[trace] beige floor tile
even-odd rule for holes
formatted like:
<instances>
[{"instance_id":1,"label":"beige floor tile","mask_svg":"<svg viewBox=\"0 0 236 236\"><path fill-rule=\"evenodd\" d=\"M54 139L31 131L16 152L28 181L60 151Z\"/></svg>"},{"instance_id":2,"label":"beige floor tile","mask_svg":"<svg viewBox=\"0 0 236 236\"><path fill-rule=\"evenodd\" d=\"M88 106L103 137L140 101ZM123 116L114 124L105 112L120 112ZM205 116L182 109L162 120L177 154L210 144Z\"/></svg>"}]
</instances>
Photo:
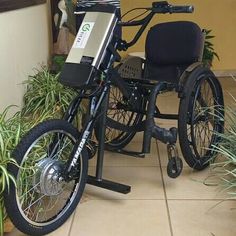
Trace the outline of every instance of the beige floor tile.
<instances>
[{"instance_id":1,"label":"beige floor tile","mask_svg":"<svg viewBox=\"0 0 236 236\"><path fill-rule=\"evenodd\" d=\"M219 201L177 201L168 201L170 212L171 221L173 230L173 235L176 236L236 236L236 229L235 225L236 217L236 212L235 208L236 204L236 201L227 201L220 204L216 206Z\"/></svg>"},{"instance_id":2,"label":"beige floor tile","mask_svg":"<svg viewBox=\"0 0 236 236\"><path fill-rule=\"evenodd\" d=\"M67 220L67 222L63 224L60 228L53 232L49 234L46 235L50 236L65 236L69 235L70 230L72 222L72 221L74 214ZM4 235L7 236L23 236L26 235L22 233L16 229L15 229L10 233Z\"/></svg>"},{"instance_id":3,"label":"beige floor tile","mask_svg":"<svg viewBox=\"0 0 236 236\"><path fill-rule=\"evenodd\" d=\"M227 93L225 90L224 95L224 101L225 105L229 106L230 107L235 107L235 103L236 104L234 100L234 99L236 96L236 90L233 92L228 90Z\"/></svg>"},{"instance_id":4,"label":"beige floor tile","mask_svg":"<svg viewBox=\"0 0 236 236\"><path fill-rule=\"evenodd\" d=\"M157 147L155 143L156 142L152 142L151 149L151 153L145 155L145 158L138 158L114 152L105 151L104 160L104 166L107 167L133 167L138 166L142 167L147 166L151 167L155 166L159 166L159 163L157 153ZM141 142L131 141L130 146L129 144L125 150L126 150L138 152L141 151L142 147L142 143ZM89 166L94 167L92 166L96 166L96 157L89 161Z\"/></svg>"},{"instance_id":5,"label":"beige floor tile","mask_svg":"<svg viewBox=\"0 0 236 236\"><path fill-rule=\"evenodd\" d=\"M88 236L92 235L101 236L167 236L171 235L168 220L165 202L165 197L159 165L157 147L153 139L151 155L149 154L143 159L139 159L119 154L120 153L105 152L104 169L104 178L126 184L131 185L132 189L131 194L125 195L87 185L86 190L80 205L77 209L70 236ZM181 176L174 180L169 178L166 173L167 159L166 145L158 142L158 146L163 173L164 177L165 189L168 200L171 220L174 236L232 236L236 235L235 223L236 217L236 210L232 210L236 205L234 201L226 201L212 209L211 208L218 203L217 199L221 199L225 196L218 194L218 188L214 186L210 187L203 184L209 174L209 170L198 172L192 171L184 161L185 168ZM179 104L179 100L176 93L171 92L160 95L157 102L158 107L162 113L178 113ZM230 94L236 97L236 82L230 78L220 78L224 91L225 105L236 105ZM127 147L127 150L141 151L143 137L143 133L138 133ZM61 227L61 228L48 235L69 236L70 227L72 222L72 218ZM156 119L158 126L166 128L177 127L177 122L172 120L168 120ZM96 159L90 160L90 171L94 173L96 163ZM5 236L24 236L19 231L15 230ZM215 180L209 179L207 183ZM182 155L179 147L179 154Z\"/></svg>"},{"instance_id":6,"label":"beige floor tile","mask_svg":"<svg viewBox=\"0 0 236 236\"><path fill-rule=\"evenodd\" d=\"M144 132L137 132L133 138L131 142L132 145L132 142L138 142L142 143L143 141Z\"/></svg>"},{"instance_id":7,"label":"beige floor tile","mask_svg":"<svg viewBox=\"0 0 236 236\"><path fill-rule=\"evenodd\" d=\"M104 179L106 179L124 184L131 186L131 193L125 195L88 185L86 187L86 194L88 195L88 199L137 199L164 199L164 194L163 185L162 181L161 174L159 167L105 167L104 170ZM95 168L90 168L90 174L93 174L95 172Z\"/></svg>"},{"instance_id":8,"label":"beige floor tile","mask_svg":"<svg viewBox=\"0 0 236 236\"><path fill-rule=\"evenodd\" d=\"M161 112L162 113L178 114L179 104L178 94L174 92L167 92L169 93L165 93L158 96L157 101L157 105L159 109Z\"/></svg>"},{"instance_id":9,"label":"beige floor tile","mask_svg":"<svg viewBox=\"0 0 236 236\"><path fill-rule=\"evenodd\" d=\"M58 229L55 231L47 235L50 236L65 236L69 235L69 234L71 227L71 226L73 219L75 212L68 220L67 222Z\"/></svg>"},{"instance_id":10,"label":"beige floor tile","mask_svg":"<svg viewBox=\"0 0 236 236\"><path fill-rule=\"evenodd\" d=\"M223 199L227 196L223 193L219 191L221 190L216 186L208 186L216 183L216 181L213 177L209 178L210 174L209 168L205 170L201 171L194 171L191 169L187 167L186 166L183 170L182 174L176 179L172 179L167 176L167 172L165 167L164 169L163 167L164 181L167 197L167 199Z\"/></svg>"},{"instance_id":11,"label":"beige floor tile","mask_svg":"<svg viewBox=\"0 0 236 236\"><path fill-rule=\"evenodd\" d=\"M236 81L229 77L227 78L221 78L219 79L221 83L223 88L225 104L230 105L235 105L235 101L233 100L232 96L236 97Z\"/></svg>"},{"instance_id":12,"label":"beige floor tile","mask_svg":"<svg viewBox=\"0 0 236 236\"><path fill-rule=\"evenodd\" d=\"M5 233L4 236L22 236L26 235L22 233L15 228L11 233Z\"/></svg>"},{"instance_id":13,"label":"beige floor tile","mask_svg":"<svg viewBox=\"0 0 236 236\"><path fill-rule=\"evenodd\" d=\"M166 208L165 201L138 201L134 200L116 201L115 200L111 201L94 200L84 204L83 204L77 208L76 215L70 236L140 236L171 236L170 232Z\"/></svg>"},{"instance_id":14,"label":"beige floor tile","mask_svg":"<svg viewBox=\"0 0 236 236\"><path fill-rule=\"evenodd\" d=\"M225 92L226 91L229 89L234 89L236 84L235 78L234 80L233 77L221 77L223 78L219 78L219 80Z\"/></svg>"}]
</instances>

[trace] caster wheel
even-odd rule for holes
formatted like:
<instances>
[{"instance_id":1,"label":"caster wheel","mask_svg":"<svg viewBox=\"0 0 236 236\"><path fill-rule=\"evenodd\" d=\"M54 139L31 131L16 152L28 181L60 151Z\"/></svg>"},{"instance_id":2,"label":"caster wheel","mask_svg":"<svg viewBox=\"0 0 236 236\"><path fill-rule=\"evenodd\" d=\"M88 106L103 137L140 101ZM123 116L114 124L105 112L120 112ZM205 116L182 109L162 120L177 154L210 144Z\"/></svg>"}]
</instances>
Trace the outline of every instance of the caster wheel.
<instances>
[{"instance_id":1,"label":"caster wheel","mask_svg":"<svg viewBox=\"0 0 236 236\"><path fill-rule=\"evenodd\" d=\"M169 160L167 167L167 173L170 178L177 178L181 173L183 168L183 164L182 159L181 159L178 157L171 157Z\"/></svg>"}]
</instances>

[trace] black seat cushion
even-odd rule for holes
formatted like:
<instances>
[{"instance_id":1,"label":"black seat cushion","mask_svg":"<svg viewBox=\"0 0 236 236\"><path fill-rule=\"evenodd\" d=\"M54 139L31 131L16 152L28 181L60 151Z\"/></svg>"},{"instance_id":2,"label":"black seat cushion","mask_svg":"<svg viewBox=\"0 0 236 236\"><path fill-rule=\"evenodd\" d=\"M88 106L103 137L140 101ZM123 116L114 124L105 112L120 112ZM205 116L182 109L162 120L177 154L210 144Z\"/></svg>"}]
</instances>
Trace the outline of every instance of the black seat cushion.
<instances>
[{"instance_id":1,"label":"black seat cushion","mask_svg":"<svg viewBox=\"0 0 236 236\"><path fill-rule=\"evenodd\" d=\"M187 66L199 60L200 56L202 52L203 36L200 27L196 24L192 22L186 21L178 21L176 22L171 22L158 24L154 26L149 30L146 41L146 61L145 76L150 79L161 80L161 81L165 80L171 82L176 82L179 76L184 70Z\"/></svg>"},{"instance_id":2,"label":"black seat cushion","mask_svg":"<svg viewBox=\"0 0 236 236\"><path fill-rule=\"evenodd\" d=\"M185 70L188 66L189 65L168 65L158 66L154 64L150 63L148 63L145 65L144 78L146 79L160 81L165 81L171 83L177 84L179 80L180 77Z\"/></svg>"}]
</instances>

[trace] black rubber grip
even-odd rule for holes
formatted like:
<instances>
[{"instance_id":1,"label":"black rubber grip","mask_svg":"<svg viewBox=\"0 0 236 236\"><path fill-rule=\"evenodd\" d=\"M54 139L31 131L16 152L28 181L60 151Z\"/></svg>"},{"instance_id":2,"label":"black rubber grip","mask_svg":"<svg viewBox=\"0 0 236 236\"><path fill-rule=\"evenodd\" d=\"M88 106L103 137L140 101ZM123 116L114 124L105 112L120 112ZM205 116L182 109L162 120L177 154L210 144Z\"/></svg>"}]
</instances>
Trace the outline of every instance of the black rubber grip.
<instances>
[{"instance_id":1,"label":"black rubber grip","mask_svg":"<svg viewBox=\"0 0 236 236\"><path fill-rule=\"evenodd\" d=\"M170 6L170 13L193 13L194 11L194 6Z\"/></svg>"}]
</instances>

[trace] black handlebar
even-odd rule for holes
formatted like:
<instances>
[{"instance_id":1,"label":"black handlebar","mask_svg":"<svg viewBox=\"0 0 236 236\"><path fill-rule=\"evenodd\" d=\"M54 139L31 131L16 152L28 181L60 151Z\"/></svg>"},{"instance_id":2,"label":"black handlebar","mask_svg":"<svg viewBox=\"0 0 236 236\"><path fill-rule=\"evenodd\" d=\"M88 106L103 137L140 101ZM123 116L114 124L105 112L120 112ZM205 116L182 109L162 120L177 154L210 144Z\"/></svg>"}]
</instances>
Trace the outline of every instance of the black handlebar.
<instances>
[{"instance_id":1,"label":"black handlebar","mask_svg":"<svg viewBox=\"0 0 236 236\"><path fill-rule=\"evenodd\" d=\"M192 6L170 6L170 13L193 13L194 11L194 7Z\"/></svg>"},{"instance_id":2,"label":"black handlebar","mask_svg":"<svg viewBox=\"0 0 236 236\"><path fill-rule=\"evenodd\" d=\"M139 26L145 24L150 18L150 21L155 13L152 12L150 13L144 18L140 20L133 21L127 22L119 22L119 25L124 26Z\"/></svg>"},{"instance_id":3,"label":"black handlebar","mask_svg":"<svg viewBox=\"0 0 236 236\"><path fill-rule=\"evenodd\" d=\"M162 14L171 13L169 14L178 13L193 13L194 11L194 7L190 5L181 6L177 6L171 5L166 1L160 1L156 2L153 2L151 8L143 8L150 11L150 14L144 18L140 20L128 22L120 22L119 24L122 26L136 26L143 25L151 15L152 18L155 14L160 13L158 14Z\"/></svg>"},{"instance_id":4,"label":"black handlebar","mask_svg":"<svg viewBox=\"0 0 236 236\"><path fill-rule=\"evenodd\" d=\"M158 14L162 14L171 13L169 14L176 13L193 13L194 9L194 7L189 5L183 6L177 6L171 5L166 1L160 1L156 2L153 2L151 8L142 8L150 11L148 15L146 15L143 19L139 20L135 20L127 22L119 22L118 24L121 26L141 26L137 33L134 37L132 41L127 43L126 41L121 40L118 47L119 50L126 50L130 47L134 45L138 40L152 19L155 14L160 13Z\"/></svg>"},{"instance_id":5,"label":"black handlebar","mask_svg":"<svg viewBox=\"0 0 236 236\"><path fill-rule=\"evenodd\" d=\"M177 6L171 5L166 1L159 1L157 2L153 2L152 4L152 8L148 8L155 13L163 13L161 14L170 13L192 13L194 11L194 7L192 6L187 5L183 6Z\"/></svg>"}]
</instances>

